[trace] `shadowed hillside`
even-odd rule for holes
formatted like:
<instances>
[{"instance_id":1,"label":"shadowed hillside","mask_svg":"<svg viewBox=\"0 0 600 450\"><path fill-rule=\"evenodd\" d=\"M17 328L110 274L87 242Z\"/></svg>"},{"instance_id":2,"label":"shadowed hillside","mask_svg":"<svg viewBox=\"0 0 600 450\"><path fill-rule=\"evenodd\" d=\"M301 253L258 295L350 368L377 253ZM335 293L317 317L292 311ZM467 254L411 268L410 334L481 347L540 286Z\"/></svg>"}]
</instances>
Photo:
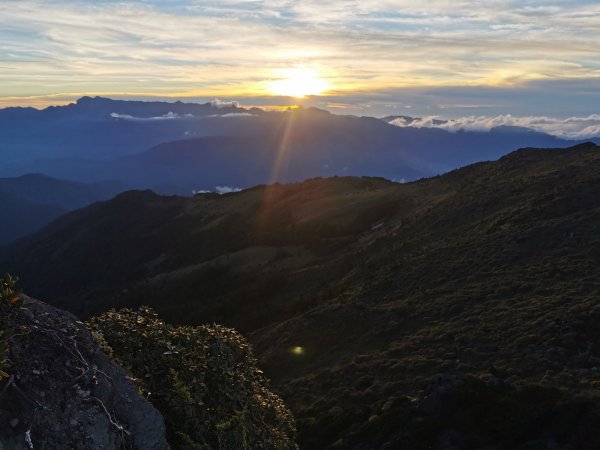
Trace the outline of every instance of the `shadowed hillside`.
<instances>
[{"instance_id":1,"label":"shadowed hillside","mask_svg":"<svg viewBox=\"0 0 600 450\"><path fill-rule=\"evenodd\" d=\"M2 219L0 223L0 244L5 244L25 235L38 230L51 221L69 211L86 206L96 201L110 198L126 189L123 184L115 182L83 183L57 179L39 174L28 174L17 177L0 178L0 204L2 208Z\"/></svg>"},{"instance_id":2,"label":"shadowed hillside","mask_svg":"<svg viewBox=\"0 0 600 450\"><path fill-rule=\"evenodd\" d=\"M38 230L42 226L65 213L66 210L56 205L45 205L12 196L6 193L0 192L0 203L2 207L2 221L0 222L1 244L5 244L10 242L17 238Z\"/></svg>"},{"instance_id":3,"label":"shadowed hillside","mask_svg":"<svg viewBox=\"0 0 600 450\"><path fill-rule=\"evenodd\" d=\"M493 443L499 448L514 448L526 443L534 448L596 448L600 438L597 434L600 357L598 268L600 264L600 151L593 143L560 150L521 149L493 162L475 164L439 177L402 185L375 178L315 179L296 184L259 187L227 195L201 194L191 199L159 196L148 191L129 192L63 217L45 229L3 250L2 266L21 276L25 290L84 316L122 305L149 304L168 320L193 323L214 321L235 327L248 334L263 367L297 419L302 448L451 448L482 448Z\"/></svg>"},{"instance_id":4,"label":"shadowed hillside","mask_svg":"<svg viewBox=\"0 0 600 450\"><path fill-rule=\"evenodd\" d=\"M340 255L345 255L345 246L363 231L395 213L398 185L382 179L336 178L324 180L317 179L298 184L261 187L226 195L200 194L193 198L159 196L149 191L132 191L64 216L39 233L8 248L10 266L17 270L31 292L45 292L58 303L84 315L100 312L110 306L143 303L156 307L159 313L171 319L180 319L179 310L186 304L194 305L189 312L188 321L192 322L217 315L229 323L235 323L246 331L286 317L314 301L304 295L304 289L317 290L330 281L331 274L323 271L323 263L335 264ZM48 248L54 248L52 259L58 267L46 273ZM163 300L166 293L177 300L166 305ZM262 305L258 312L254 301L248 302L249 295ZM277 293L291 298L285 301L278 300ZM111 294L100 301L99 291ZM27 257L18 249L28 247Z\"/></svg>"}]
</instances>

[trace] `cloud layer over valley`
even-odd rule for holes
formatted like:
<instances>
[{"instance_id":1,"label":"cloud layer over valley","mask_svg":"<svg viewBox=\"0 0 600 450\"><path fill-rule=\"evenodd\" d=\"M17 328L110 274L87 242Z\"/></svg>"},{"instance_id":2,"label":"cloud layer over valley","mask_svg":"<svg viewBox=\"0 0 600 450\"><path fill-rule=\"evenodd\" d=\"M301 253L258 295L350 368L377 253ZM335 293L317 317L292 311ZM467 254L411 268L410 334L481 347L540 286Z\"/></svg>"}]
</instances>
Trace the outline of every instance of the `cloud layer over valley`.
<instances>
[{"instance_id":1,"label":"cloud layer over valley","mask_svg":"<svg viewBox=\"0 0 600 450\"><path fill-rule=\"evenodd\" d=\"M441 128L451 132L464 131L489 131L494 128L505 126L520 127L566 139L580 140L594 138L600 136L600 114L593 114L586 117L571 117L564 119L560 119L543 116L515 117L509 114L491 117L483 116L469 116L448 120L441 120L435 116L431 116L413 119L400 117L390 121L391 124L402 127L429 128Z\"/></svg>"}]
</instances>

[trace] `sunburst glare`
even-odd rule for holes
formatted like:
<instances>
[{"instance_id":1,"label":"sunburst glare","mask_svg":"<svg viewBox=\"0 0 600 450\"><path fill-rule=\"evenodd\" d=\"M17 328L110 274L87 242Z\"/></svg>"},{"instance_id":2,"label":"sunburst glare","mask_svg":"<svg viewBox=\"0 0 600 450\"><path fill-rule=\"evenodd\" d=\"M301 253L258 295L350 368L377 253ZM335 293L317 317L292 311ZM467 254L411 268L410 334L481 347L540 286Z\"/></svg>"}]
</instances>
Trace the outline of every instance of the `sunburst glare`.
<instances>
[{"instance_id":1,"label":"sunburst glare","mask_svg":"<svg viewBox=\"0 0 600 450\"><path fill-rule=\"evenodd\" d=\"M287 69L281 71L281 77L268 83L268 90L272 95L276 95L302 98L311 95L319 95L329 89L328 83L324 79L320 78L314 70L302 67Z\"/></svg>"}]
</instances>

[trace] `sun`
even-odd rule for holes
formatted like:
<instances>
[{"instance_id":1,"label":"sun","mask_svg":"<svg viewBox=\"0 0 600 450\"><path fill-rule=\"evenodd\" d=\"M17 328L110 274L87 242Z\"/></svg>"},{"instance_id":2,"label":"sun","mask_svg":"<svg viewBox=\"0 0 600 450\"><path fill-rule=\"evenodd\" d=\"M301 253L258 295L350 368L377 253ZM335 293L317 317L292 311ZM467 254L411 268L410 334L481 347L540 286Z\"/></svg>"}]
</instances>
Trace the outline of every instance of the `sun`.
<instances>
[{"instance_id":1,"label":"sun","mask_svg":"<svg viewBox=\"0 0 600 450\"><path fill-rule=\"evenodd\" d=\"M272 95L275 95L301 98L310 95L319 95L328 89L328 85L323 79L319 78L315 71L307 68L295 68L291 69L282 70L280 79L268 83L268 89Z\"/></svg>"}]
</instances>

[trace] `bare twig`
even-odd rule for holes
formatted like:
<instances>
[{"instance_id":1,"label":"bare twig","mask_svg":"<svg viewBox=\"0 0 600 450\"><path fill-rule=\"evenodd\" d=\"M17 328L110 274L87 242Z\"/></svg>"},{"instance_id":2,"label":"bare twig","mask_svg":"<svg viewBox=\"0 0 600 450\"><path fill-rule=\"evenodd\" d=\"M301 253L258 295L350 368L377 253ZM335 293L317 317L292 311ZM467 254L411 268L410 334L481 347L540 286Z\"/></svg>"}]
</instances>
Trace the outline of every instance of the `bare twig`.
<instances>
[{"instance_id":1,"label":"bare twig","mask_svg":"<svg viewBox=\"0 0 600 450\"><path fill-rule=\"evenodd\" d=\"M13 383L12 387L20 393L20 394L38 407L44 409L49 409L34 399L28 394L24 391L15 383Z\"/></svg>"},{"instance_id":2,"label":"bare twig","mask_svg":"<svg viewBox=\"0 0 600 450\"><path fill-rule=\"evenodd\" d=\"M44 409L49 409L34 399L16 384L15 380L14 375L10 375L8 382L5 385L0 392L0 399L4 395L7 390L12 387L15 390L22 396L29 401L34 404L38 407Z\"/></svg>"},{"instance_id":3,"label":"bare twig","mask_svg":"<svg viewBox=\"0 0 600 450\"><path fill-rule=\"evenodd\" d=\"M125 433L129 435L129 432L126 431L124 427L114 420L112 416L109 412L104 403L98 398L94 396L90 396L90 398L96 401L101 407L104 411L111 424L112 425L120 431L125 431Z\"/></svg>"}]
</instances>

